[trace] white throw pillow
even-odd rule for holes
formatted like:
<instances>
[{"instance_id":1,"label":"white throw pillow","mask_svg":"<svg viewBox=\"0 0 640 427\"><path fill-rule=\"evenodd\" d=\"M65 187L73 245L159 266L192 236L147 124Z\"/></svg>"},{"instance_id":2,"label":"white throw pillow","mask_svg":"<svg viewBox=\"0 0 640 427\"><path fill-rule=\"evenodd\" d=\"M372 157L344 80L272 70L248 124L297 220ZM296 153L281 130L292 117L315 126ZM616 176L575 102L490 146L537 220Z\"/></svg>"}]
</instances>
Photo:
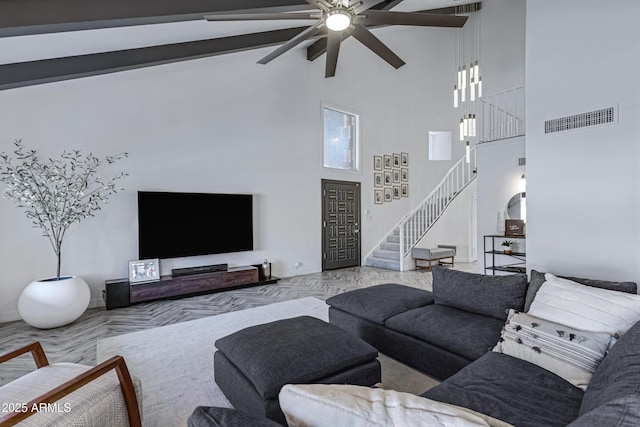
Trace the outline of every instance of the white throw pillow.
<instances>
[{"instance_id":1,"label":"white throw pillow","mask_svg":"<svg viewBox=\"0 0 640 427\"><path fill-rule=\"evenodd\" d=\"M512 425L468 409L435 401L407 393L352 385L337 385L316 384L294 385L289 384L282 388L279 395L279 402L289 427L334 427L339 426L362 427L381 427L398 426L407 427L418 426L441 427L508 427Z\"/></svg>"},{"instance_id":2,"label":"white throw pillow","mask_svg":"<svg viewBox=\"0 0 640 427\"><path fill-rule=\"evenodd\" d=\"M545 276L545 281L538 291L530 307L528 313L534 316L582 330L615 334L623 334L634 324L640 320L640 295L632 294L586 286L570 280L556 277L548 272Z\"/></svg>"},{"instance_id":3,"label":"white throw pillow","mask_svg":"<svg viewBox=\"0 0 640 427\"><path fill-rule=\"evenodd\" d=\"M501 339L493 350L532 363L557 375L575 386L585 390L591 378L609 349L617 341L610 334L606 333L579 330L532 316L528 313L519 313L514 310L510 310L505 326L501 334Z\"/></svg>"}]
</instances>

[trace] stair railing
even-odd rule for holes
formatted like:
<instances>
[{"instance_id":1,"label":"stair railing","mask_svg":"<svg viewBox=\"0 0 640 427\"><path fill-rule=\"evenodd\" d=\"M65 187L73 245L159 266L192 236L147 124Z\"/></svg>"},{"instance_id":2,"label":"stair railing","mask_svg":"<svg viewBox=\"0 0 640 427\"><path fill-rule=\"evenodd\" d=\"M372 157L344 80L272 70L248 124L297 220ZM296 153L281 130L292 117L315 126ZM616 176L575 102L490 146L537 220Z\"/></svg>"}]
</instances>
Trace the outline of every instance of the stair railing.
<instances>
[{"instance_id":1,"label":"stair railing","mask_svg":"<svg viewBox=\"0 0 640 427\"><path fill-rule=\"evenodd\" d=\"M479 139L480 143L487 142L524 135L525 129L525 93L523 85L510 89L480 98L480 108Z\"/></svg>"},{"instance_id":2,"label":"stair railing","mask_svg":"<svg viewBox=\"0 0 640 427\"><path fill-rule=\"evenodd\" d=\"M466 156L459 160L448 172L436 187L418 206L411 211L393 228L399 228L400 248L400 267L403 272L404 259L437 221L451 202L476 176L476 149L472 147L469 153L469 161L467 162Z\"/></svg>"}]
</instances>

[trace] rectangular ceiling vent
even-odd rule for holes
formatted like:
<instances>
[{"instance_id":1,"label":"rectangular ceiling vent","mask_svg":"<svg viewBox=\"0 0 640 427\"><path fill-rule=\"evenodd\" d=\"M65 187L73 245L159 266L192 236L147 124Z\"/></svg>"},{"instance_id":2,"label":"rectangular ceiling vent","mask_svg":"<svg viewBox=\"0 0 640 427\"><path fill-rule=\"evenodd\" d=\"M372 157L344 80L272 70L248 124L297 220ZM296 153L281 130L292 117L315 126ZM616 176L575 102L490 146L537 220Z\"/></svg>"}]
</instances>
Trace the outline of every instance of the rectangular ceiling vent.
<instances>
[{"instance_id":1,"label":"rectangular ceiling vent","mask_svg":"<svg viewBox=\"0 0 640 427\"><path fill-rule=\"evenodd\" d=\"M553 133L602 124L613 123L615 120L615 107L610 107L589 112L574 115L545 121L545 134Z\"/></svg>"},{"instance_id":2,"label":"rectangular ceiling vent","mask_svg":"<svg viewBox=\"0 0 640 427\"><path fill-rule=\"evenodd\" d=\"M526 157L520 157L522 158L518 158L518 166L525 166L526 164Z\"/></svg>"}]
</instances>

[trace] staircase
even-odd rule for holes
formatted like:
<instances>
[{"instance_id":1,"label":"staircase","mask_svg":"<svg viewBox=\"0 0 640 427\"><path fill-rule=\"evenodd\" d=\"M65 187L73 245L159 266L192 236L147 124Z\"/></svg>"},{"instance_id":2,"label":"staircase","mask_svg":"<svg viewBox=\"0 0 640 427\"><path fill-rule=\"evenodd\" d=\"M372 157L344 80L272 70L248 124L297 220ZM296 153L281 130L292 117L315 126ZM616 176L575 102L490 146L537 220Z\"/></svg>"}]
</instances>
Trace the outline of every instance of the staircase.
<instances>
[{"instance_id":1,"label":"staircase","mask_svg":"<svg viewBox=\"0 0 640 427\"><path fill-rule=\"evenodd\" d=\"M453 199L476 177L475 168L476 163L475 148L469 150L468 162L466 156L461 159L452 167L434 190L421 202L419 206L407 214L377 246L366 258L365 265L375 267L399 271L404 271L404 260L414 247L426 234L443 214Z\"/></svg>"}]
</instances>

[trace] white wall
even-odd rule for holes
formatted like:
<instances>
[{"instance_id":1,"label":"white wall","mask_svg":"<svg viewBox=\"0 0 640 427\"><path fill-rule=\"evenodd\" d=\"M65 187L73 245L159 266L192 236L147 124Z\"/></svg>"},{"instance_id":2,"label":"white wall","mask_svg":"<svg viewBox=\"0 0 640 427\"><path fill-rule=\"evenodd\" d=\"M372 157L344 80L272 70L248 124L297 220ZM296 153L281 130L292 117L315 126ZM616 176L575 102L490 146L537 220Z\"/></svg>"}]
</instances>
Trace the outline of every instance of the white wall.
<instances>
[{"instance_id":1,"label":"white wall","mask_svg":"<svg viewBox=\"0 0 640 427\"><path fill-rule=\"evenodd\" d=\"M527 2L526 64L527 86L527 132L528 267L538 270L605 279L640 281L640 126L640 85L636 84L640 60L638 53L640 3L635 0L618 0L610 3L593 0L538 0ZM617 124L598 126L544 135L544 121L612 106L620 106Z\"/></svg>"},{"instance_id":2,"label":"white wall","mask_svg":"<svg viewBox=\"0 0 640 427\"><path fill-rule=\"evenodd\" d=\"M517 137L478 145L476 149L478 175L477 180L477 210L478 272L484 273L484 267L489 255L484 258L484 235L499 235L498 214L506 211L508 202L512 196L522 191L521 186L521 177L526 167L518 165L518 159L525 156L525 137ZM524 252L524 248L517 248ZM527 233L529 231L527 220ZM526 218L529 219L529 211ZM530 196L527 197L529 203Z\"/></svg>"},{"instance_id":3,"label":"white wall","mask_svg":"<svg viewBox=\"0 0 640 427\"><path fill-rule=\"evenodd\" d=\"M78 274L91 285L93 305L100 305L104 280L126 277L128 260L137 259L136 190L192 191L255 194L255 251L161 261L161 274L168 274L172 268L226 262L232 265L259 263L266 257L273 262L273 274L281 277L321 270L321 206L320 183L322 178L362 181L362 207L371 213L361 228L365 255L396 221L431 190L448 166L426 168L429 130L454 130L456 119L450 106L450 89L440 83L448 79L453 65L454 29L386 28L375 33L408 64L396 71L352 38L342 45L336 78L324 79L324 57L312 63L306 60L304 50L297 49L264 66L254 63L270 49L265 49L0 92L1 151L9 151L13 140L19 138L45 155L56 155L64 149L77 148L103 155L126 150L131 156L117 166L131 174L123 183L127 190L115 196L99 215L71 227L63 246L62 274ZM0 289L0 321L18 319L16 309L19 293L31 281L53 275L56 261L47 241L8 200L0 200ZM322 170L321 129L321 104L325 102L361 114L362 138L362 172L353 174ZM410 197L384 205L373 204L373 155L407 151L410 156ZM456 159L463 154L463 147L457 147ZM15 40L14 49L20 49L20 40Z\"/></svg>"}]
</instances>

